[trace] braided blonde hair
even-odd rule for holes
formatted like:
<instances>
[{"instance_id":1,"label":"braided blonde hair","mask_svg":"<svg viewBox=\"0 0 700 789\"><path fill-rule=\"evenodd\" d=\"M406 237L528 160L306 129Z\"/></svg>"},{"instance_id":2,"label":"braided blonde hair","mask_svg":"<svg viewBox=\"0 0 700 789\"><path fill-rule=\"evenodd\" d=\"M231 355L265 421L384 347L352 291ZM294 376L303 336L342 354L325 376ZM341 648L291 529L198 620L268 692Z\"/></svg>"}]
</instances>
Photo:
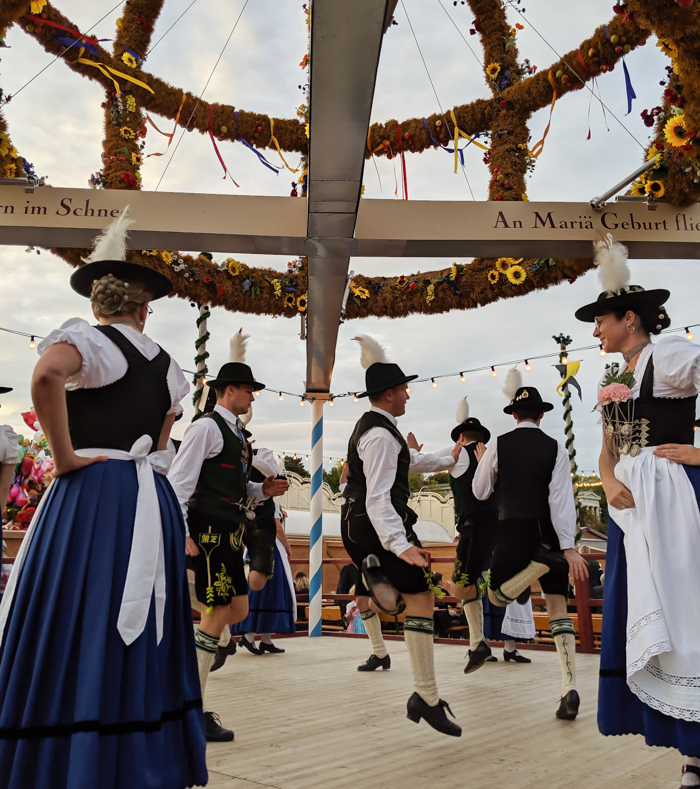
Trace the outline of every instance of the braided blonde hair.
<instances>
[{"instance_id":1,"label":"braided blonde hair","mask_svg":"<svg viewBox=\"0 0 700 789\"><path fill-rule=\"evenodd\" d=\"M93 282L90 300L96 312L99 317L109 317L121 314L130 314L135 312L141 304L150 301L153 297L153 293L141 282L126 282L109 273Z\"/></svg>"}]
</instances>

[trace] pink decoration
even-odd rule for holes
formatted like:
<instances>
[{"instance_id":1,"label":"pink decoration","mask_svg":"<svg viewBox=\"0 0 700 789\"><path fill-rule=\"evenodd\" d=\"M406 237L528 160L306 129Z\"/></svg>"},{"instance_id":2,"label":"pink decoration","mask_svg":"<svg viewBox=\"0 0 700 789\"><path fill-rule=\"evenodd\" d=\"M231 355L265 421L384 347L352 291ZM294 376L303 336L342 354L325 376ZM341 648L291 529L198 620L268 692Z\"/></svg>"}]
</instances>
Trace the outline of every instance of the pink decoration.
<instances>
[{"instance_id":1,"label":"pink decoration","mask_svg":"<svg viewBox=\"0 0 700 789\"><path fill-rule=\"evenodd\" d=\"M605 387L601 388L598 394L598 405L603 406L608 405L614 402L616 403L625 402L631 399L632 394L629 387L620 383L613 383Z\"/></svg>"}]
</instances>

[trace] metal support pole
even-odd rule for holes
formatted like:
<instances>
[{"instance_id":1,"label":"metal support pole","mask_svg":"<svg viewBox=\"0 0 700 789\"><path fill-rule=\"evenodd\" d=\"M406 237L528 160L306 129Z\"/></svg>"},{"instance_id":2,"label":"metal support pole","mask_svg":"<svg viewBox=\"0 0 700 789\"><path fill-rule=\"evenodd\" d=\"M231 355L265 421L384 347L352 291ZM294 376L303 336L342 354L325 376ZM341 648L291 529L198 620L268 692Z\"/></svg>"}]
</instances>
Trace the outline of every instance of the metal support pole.
<instances>
[{"instance_id":1,"label":"metal support pole","mask_svg":"<svg viewBox=\"0 0 700 789\"><path fill-rule=\"evenodd\" d=\"M308 626L309 637L320 637L322 633L322 593L323 571L322 559L323 543L322 518L323 502L323 398L311 398L312 420L311 453L311 480L309 572L310 578Z\"/></svg>"}]
</instances>

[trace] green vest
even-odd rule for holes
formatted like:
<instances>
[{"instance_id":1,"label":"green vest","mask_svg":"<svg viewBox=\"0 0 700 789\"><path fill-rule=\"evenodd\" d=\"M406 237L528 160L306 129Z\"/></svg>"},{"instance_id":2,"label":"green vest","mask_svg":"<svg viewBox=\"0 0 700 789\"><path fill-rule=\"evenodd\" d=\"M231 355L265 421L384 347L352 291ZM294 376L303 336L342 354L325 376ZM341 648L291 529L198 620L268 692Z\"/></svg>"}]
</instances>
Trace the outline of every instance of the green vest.
<instances>
[{"instance_id":1,"label":"green vest","mask_svg":"<svg viewBox=\"0 0 700 789\"><path fill-rule=\"evenodd\" d=\"M220 453L214 457L204 460L194 492L188 503L188 508L195 510L209 517L233 524L243 523L246 519L245 513L239 504L244 506L247 500L247 484L250 471L251 450L248 442L238 438L218 412L212 412L202 417L213 419L219 428L223 438L223 447Z\"/></svg>"}]
</instances>

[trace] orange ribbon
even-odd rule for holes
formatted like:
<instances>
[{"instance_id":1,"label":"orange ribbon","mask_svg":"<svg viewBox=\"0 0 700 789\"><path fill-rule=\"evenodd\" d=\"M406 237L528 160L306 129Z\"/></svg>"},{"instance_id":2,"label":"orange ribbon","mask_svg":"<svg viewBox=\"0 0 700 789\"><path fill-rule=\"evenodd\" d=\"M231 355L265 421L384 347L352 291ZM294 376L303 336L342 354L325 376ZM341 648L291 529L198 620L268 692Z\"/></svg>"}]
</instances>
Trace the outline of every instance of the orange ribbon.
<instances>
[{"instance_id":1,"label":"orange ribbon","mask_svg":"<svg viewBox=\"0 0 700 789\"><path fill-rule=\"evenodd\" d=\"M557 98L557 87L551 70L548 77L549 81L553 88L552 104L551 104L549 120L544 132L543 136L540 141L535 144L530 151L530 155L534 158L538 158L544 147L545 140L550 130L552 114Z\"/></svg>"},{"instance_id":2,"label":"orange ribbon","mask_svg":"<svg viewBox=\"0 0 700 789\"><path fill-rule=\"evenodd\" d=\"M148 114L145 118L155 130L162 135L168 138L168 144L166 148L166 152L160 153L156 152L148 155L150 156L161 156L165 154L169 148L173 140L179 121L186 98L186 94L183 92L182 98L175 120L174 128L172 133L166 133L160 130Z\"/></svg>"}]
</instances>

